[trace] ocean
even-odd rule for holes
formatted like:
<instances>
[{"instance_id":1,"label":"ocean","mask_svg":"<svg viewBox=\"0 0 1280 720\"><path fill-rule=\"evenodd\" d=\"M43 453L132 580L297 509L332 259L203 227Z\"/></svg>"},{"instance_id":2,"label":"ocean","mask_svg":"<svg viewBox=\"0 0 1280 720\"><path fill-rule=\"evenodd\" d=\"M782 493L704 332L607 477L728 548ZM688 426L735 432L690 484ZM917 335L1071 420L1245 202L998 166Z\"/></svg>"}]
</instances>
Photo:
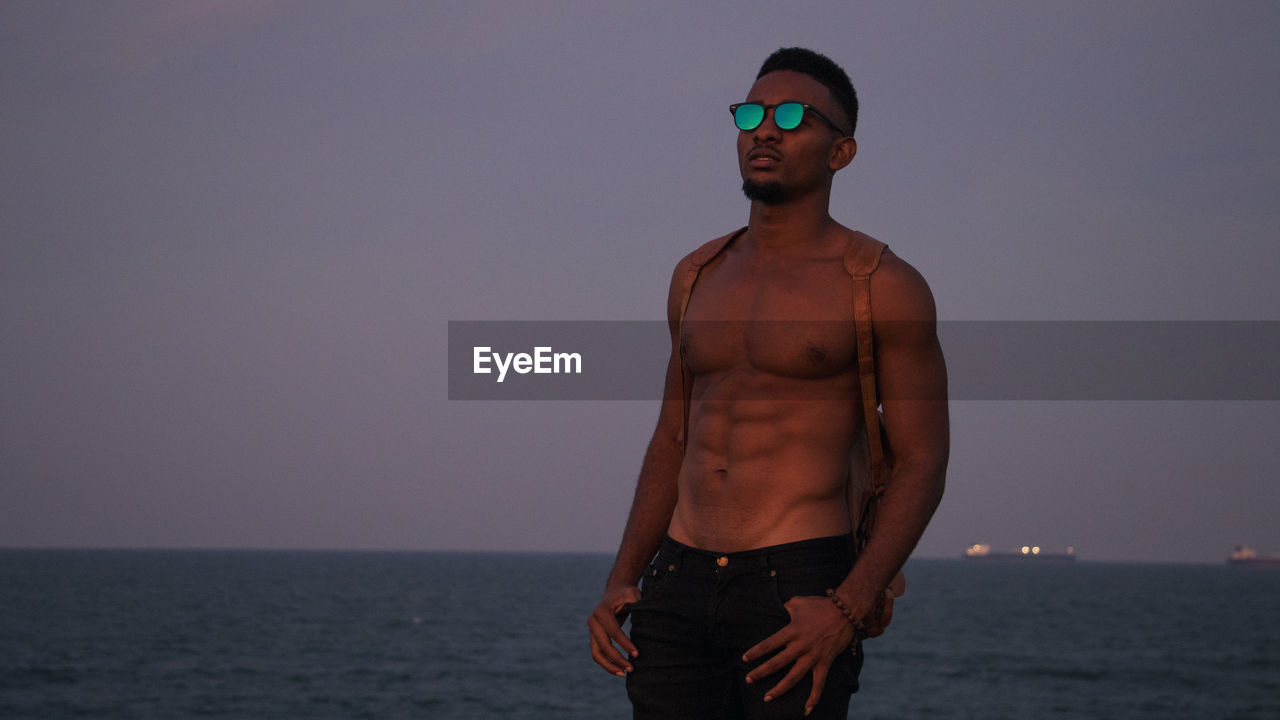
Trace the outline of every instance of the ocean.
<instances>
[{"instance_id":1,"label":"ocean","mask_svg":"<svg viewBox=\"0 0 1280 720\"><path fill-rule=\"evenodd\" d=\"M0 550L0 718L236 718L450 718L598 719L630 717L623 682L598 669L589 658L584 620L596 601L612 558L598 555L343 552ZM1225 566L1077 563L1054 565L1001 564L958 560L912 560L907 567L908 595L899 600L889 633L868 642L861 689L851 704L850 718L1280 718L1280 571Z\"/></svg>"}]
</instances>

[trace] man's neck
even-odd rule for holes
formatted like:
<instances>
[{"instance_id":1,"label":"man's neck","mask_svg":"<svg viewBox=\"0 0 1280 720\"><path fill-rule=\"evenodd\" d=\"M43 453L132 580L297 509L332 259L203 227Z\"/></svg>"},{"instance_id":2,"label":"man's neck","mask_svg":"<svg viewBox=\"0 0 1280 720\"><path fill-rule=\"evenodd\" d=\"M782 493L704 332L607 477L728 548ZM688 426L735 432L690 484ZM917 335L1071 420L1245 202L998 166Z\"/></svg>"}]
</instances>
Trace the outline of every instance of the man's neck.
<instances>
[{"instance_id":1,"label":"man's neck","mask_svg":"<svg viewBox=\"0 0 1280 720\"><path fill-rule=\"evenodd\" d=\"M777 205L766 205L758 200L752 201L746 238L756 251L766 254L785 254L820 244L835 223L828 212L829 194L802 198Z\"/></svg>"}]
</instances>

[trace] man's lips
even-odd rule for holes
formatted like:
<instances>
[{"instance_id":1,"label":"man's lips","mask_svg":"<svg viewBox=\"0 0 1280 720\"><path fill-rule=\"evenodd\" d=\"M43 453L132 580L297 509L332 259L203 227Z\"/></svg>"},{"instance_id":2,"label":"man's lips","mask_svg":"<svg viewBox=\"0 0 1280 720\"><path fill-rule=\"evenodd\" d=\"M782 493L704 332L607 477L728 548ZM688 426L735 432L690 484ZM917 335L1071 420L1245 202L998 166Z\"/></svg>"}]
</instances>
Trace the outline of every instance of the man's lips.
<instances>
[{"instance_id":1,"label":"man's lips","mask_svg":"<svg viewBox=\"0 0 1280 720\"><path fill-rule=\"evenodd\" d=\"M781 161L781 156L776 152L768 149L758 148L748 153L747 158L747 163L754 168L761 168L770 167Z\"/></svg>"}]
</instances>

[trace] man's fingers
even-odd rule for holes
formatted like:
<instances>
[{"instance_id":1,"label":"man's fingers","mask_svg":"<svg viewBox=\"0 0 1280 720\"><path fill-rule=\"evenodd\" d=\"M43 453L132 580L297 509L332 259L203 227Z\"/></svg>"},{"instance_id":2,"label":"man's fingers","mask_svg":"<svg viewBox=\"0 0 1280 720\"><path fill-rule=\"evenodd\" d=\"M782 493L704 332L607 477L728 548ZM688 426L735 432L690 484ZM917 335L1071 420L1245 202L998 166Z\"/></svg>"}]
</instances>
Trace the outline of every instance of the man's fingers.
<instances>
[{"instance_id":1,"label":"man's fingers","mask_svg":"<svg viewBox=\"0 0 1280 720\"><path fill-rule=\"evenodd\" d=\"M791 626L787 626L762 641L745 652L742 659L746 662L751 662L759 658L767 655L783 647L789 642L790 638L789 630Z\"/></svg>"},{"instance_id":2,"label":"man's fingers","mask_svg":"<svg viewBox=\"0 0 1280 720\"><path fill-rule=\"evenodd\" d=\"M613 608L612 623L606 626L610 638L624 649L627 654L633 657L637 654L637 650L628 637L622 630L621 625L629 614L631 605L641 600L641 594L638 588L629 588L624 594L618 607Z\"/></svg>"},{"instance_id":3,"label":"man's fingers","mask_svg":"<svg viewBox=\"0 0 1280 720\"><path fill-rule=\"evenodd\" d=\"M632 669L630 665L622 654L610 643L601 644L593 638L592 643L592 657L602 668L614 675L623 676Z\"/></svg>"},{"instance_id":4,"label":"man's fingers","mask_svg":"<svg viewBox=\"0 0 1280 720\"><path fill-rule=\"evenodd\" d=\"M893 596L886 590L884 597L883 605L879 617L872 620L865 628L865 637L877 637L884 633L892 619L894 600Z\"/></svg>"},{"instance_id":5,"label":"man's fingers","mask_svg":"<svg viewBox=\"0 0 1280 720\"><path fill-rule=\"evenodd\" d=\"M612 674L621 676L632 669L630 663L614 643L622 647L625 652L633 657L637 650L618 624L614 616L608 609L602 606L597 608L588 621L590 639L593 659L603 668Z\"/></svg>"},{"instance_id":6,"label":"man's fingers","mask_svg":"<svg viewBox=\"0 0 1280 720\"><path fill-rule=\"evenodd\" d=\"M593 660L603 669L613 675L621 677L625 677L626 671L625 666L619 665L615 659L608 656L605 651L593 640L591 645L591 655Z\"/></svg>"},{"instance_id":7,"label":"man's fingers","mask_svg":"<svg viewBox=\"0 0 1280 720\"><path fill-rule=\"evenodd\" d=\"M634 656L637 652L635 647L621 627L617 619L617 615L605 611L596 617L596 621L602 628L609 641L618 645L629 655Z\"/></svg>"},{"instance_id":8,"label":"man's fingers","mask_svg":"<svg viewBox=\"0 0 1280 720\"><path fill-rule=\"evenodd\" d=\"M882 629L888 626L891 621L893 616L894 600L892 596L886 596L882 613L880 625Z\"/></svg>"},{"instance_id":9,"label":"man's fingers","mask_svg":"<svg viewBox=\"0 0 1280 720\"><path fill-rule=\"evenodd\" d=\"M749 672L746 677L746 682L751 683L759 680L780 671L795 661L797 653L784 651L778 653Z\"/></svg>"},{"instance_id":10,"label":"man's fingers","mask_svg":"<svg viewBox=\"0 0 1280 720\"><path fill-rule=\"evenodd\" d=\"M599 665L608 672L615 675L624 675L627 668L625 660L608 639L608 635L593 615L588 622L592 658Z\"/></svg>"},{"instance_id":11,"label":"man's fingers","mask_svg":"<svg viewBox=\"0 0 1280 720\"><path fill-rule=\"evenodd\" d=\"M610 639L619 646L621 647L628 657L637 657L638 651L625 633L619 627L615 631L610 633Z\"/></svg>"},{"instance_id":12,"label":"man's fingers","mask_svg":"<svg viewBox=\"0 0 1280 720\"><path fill-rule=\"evenodd\" d=\"M805 716L808 716L816 706L819 701L824 688L828 670L828 666L820 664L813 668L813 675L812 689L805 705Z\"/></svg>"},{"instance_id":13,"label":"man's fingers","mask_svg":"<svg viewBox=\"0 0 1280 720\"><path fill-rule=\"evenodd\" d=\"M905 594L906 586L906 581L905 576L902 571L899 571L891 581L888 589L891 590L894 597L900 597Z\"/></svg>"},{"instance_id":14,"label":"man's fingers","mask_svg":"<svg viewBox=\"0 0 1280 720\"><path fill-rule=\"evenodd\" d=\"M611 640L623 646L627 653L634 655L636 651L626 634L622 631L621 626L626 620L632 605L641 599L639 589L633 587L627 589L611 603L607 605L602 602L593 613L597 618Z\"/></svg>"},{"instance_id":15,"label":"man's fingers","mask_svg":"<svg viewBox=\"0 0 1280 720\"><path fill-rule=\"evenodd\" d=\"M790 671L771 689L764 695L764 700L768 702L786 693L802 679L809 669L797 661L792 666Z\"/></svg>"}]
</instances>

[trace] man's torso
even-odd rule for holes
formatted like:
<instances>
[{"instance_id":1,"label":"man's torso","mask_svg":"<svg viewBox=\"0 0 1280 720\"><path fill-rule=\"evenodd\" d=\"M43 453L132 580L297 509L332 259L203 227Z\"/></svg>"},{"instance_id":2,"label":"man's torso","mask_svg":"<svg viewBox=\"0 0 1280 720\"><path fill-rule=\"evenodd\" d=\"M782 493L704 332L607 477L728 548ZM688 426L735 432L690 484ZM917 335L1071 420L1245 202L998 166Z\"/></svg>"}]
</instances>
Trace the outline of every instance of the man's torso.
<instances>
[{"instance_id":1,"label":"man's torso","mask_svg":"<svg viewBox=\"0 0 1280 720\"><path fill-rule=\"evenodd\" d=\"M741 237L703 267L690 298L681 328L681 354L693 378L687 449L679 477L679 497L668 534L691 546L731 552L850 532L850 518L846 496L853 445L862 428L852 305L852 282L843 262L848 240L830 242L807 253L766 258L742 248Z\"/></svg>"}]
</instances>

